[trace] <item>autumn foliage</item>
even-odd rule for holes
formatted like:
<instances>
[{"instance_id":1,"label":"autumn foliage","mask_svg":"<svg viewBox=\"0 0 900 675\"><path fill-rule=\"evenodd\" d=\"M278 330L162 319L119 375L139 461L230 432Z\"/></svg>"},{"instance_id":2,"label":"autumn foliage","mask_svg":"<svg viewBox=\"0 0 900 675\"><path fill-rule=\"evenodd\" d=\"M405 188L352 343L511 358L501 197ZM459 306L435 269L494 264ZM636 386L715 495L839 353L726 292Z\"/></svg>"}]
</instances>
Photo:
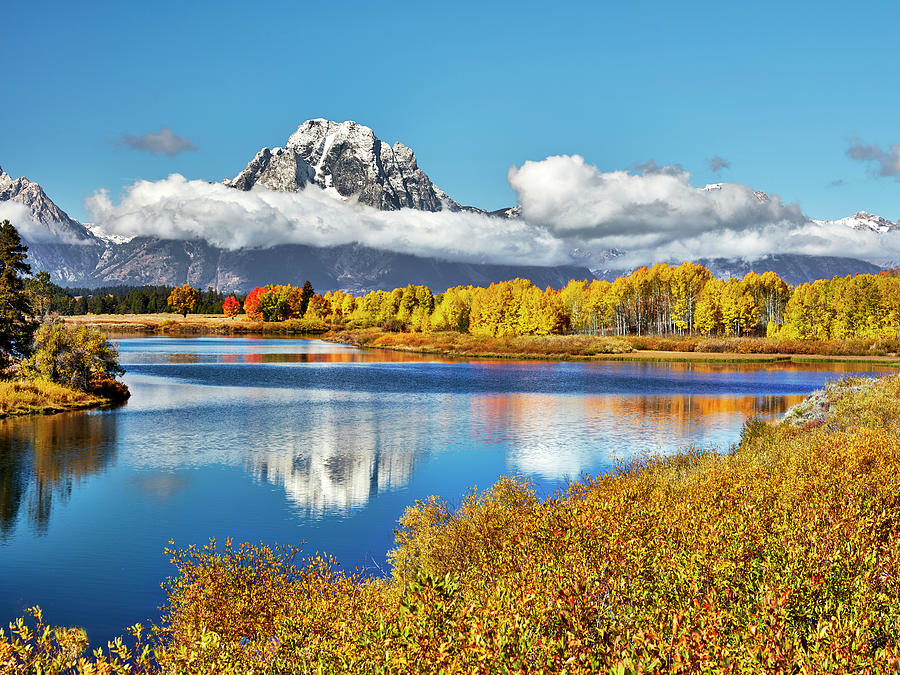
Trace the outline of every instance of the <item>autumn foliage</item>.
<instances>
[{"instance_id":1,"label":"autumn foliage","mask_svg":"<svg viewBox=\"0 0 900 675\"><path fill-rule=\"evenodd\" d=\"M772 341L871 339L900 339L900 277L891 274L838 277L792 288L773 272L747 274L741 279L716 280L708 269L693 263L672 266L662 263L613 280L571 281L562 289L540 289L524 278L495 283L486 287L456 286L436 295L427 286L411 285L391 291L376 290L360 296L338 291L315 294L308 283L301 289L287 285L256 287L243 303L249 318L260 322L301 318L345 329L380 327L390 332L459 332L487 338L568 334L645 338L652 337L711 338L769 337Z\"/></svg>"},{"instance_id":2,"label":"autumn foliage","mask_svg":"<svg viewBox=\"0 0 900 675\"><path fill-rule=\"evenodd\" d=\"M226 298L223 302L223 312L225 316L231 318L237 315L241 309L241 303L233 295Z\"/></svg>"},{"instance_id":3,"label":"autumn foliage","mask_svg":"<svg viewBox=\"0 0 900 675\"><path fill-rule=\"evenodd\" d=\"M313 292L311 285L307 282L303 288L287 285L268 285L264 287L256 287L248 295L244 302L244 311L250 319L258 321L282 321L303 318Z\"/></svg>"},{"instance_id":4,"label":"autumn foliage","mask_svg":"<svg viewBox=\"0 0 900 675\"><path fill-rule=\"evenodd\" d=\"M192 312L200 300L200 292L196 289L185 283L184 285L174 288L168 298L168 305L172 307L176 312L182 314L185 318L188 313Z\"/></svg>"}]
</instances>

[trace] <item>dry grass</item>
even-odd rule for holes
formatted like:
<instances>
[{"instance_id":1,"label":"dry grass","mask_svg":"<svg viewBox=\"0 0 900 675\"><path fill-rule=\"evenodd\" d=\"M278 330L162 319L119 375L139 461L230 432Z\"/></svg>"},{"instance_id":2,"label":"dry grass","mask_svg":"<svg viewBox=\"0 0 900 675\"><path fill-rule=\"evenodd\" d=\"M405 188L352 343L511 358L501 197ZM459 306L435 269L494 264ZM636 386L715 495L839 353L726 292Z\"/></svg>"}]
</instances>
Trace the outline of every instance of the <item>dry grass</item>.
<instances>
[{"instance_id":1,"label":"dry grass","mask_svg":"<svg viewBox=\"0 0 900 675\"><path fill-rule=\"evenodd\" d=\"M861 355L835 355L835 349L826 349L818 356L812 347L806 351L781 351L766 344L766 339L725 339L705 340L689 338L631 338L572 335L525 336L496 338L453 332L420 333L386 332L379 328L336 330L323 335L322 339L365 347L452 356L491 358L583 360L674 361L724 363L767 363L785 361L836 361L876 362L886 366L900 366L896 357L874 355L865 349Z\"/></svg>"},{"instance_id":2,"label":"dry grass","mask_svg":"<svg viewBox=\"0 0 900 675\"><path fill-rule=\"evenodd\" d=\"M42 381L25 381L15 380L0 382L0 417L42 413L50 413L96 407L109 403L106 399L79 391L54 383Z\"/></svg>"},{"instance_id":3,"label":"dry grass","mask_svg":"<svg viewBox=\"0 0 900 675\"><path fill-rule=\"evenodd\" d=\"M323 339L368 347L425 353L491 358L529 358L580 359L612 354L624 354L632 351L631 347L620 339L589 336L526 336L494 338L455 332L415 333L385 332L378 328L335 331L325 335Z\"/></svg>"},{"instance_id":4,"label":"dry grass","mask_svg":"<svg viewBox=\"0 0 900 675\"><path fill-rule=\"evenodd\" d=\"M884 338L857 338L842 340L794 340L783 338L749 337L708 337L646 336L628 336L623 338L636 350L714 353L786 355L846 356L869 357L897 357L898 350L897 341Z\"/></svg>"},{"instance_id":5,"label":"dry grass","mask_svg":"<svg viewBox=\"0 0 900 675\"><path fill-rule=\"evenodd\" d=\"M94 314L61 317L64 322L76 325L91 325L111 334L148 333L184 334L202 335L207 334L296 334L319 333L327 330L328 326L321 322L314 320L296 319L278 322L252 321L244 314L230 319L220 314L204 315L190 314L186 317L176 314L163 313L142 315Z\"/></svg>"}]
</instances>

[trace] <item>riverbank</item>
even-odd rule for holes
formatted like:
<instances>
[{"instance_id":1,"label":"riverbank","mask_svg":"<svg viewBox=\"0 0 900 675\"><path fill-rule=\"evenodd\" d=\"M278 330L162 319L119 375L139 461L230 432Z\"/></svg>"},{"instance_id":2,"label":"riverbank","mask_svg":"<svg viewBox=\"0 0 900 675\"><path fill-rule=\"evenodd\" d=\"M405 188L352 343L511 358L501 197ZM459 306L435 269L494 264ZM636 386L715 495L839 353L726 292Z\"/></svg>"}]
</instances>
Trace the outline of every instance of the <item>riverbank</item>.
<instances>
[{"instance_id":1,"label":"riverbank","mask_svg":"<svg viewBox=\"0 0 900 675\"><path fill-rule=\"evenodd\" d=\"M111 335L301 335L362 347L455 357L560 360L620 360L728 363L821 362L869 362L892 367L900 367L900 358L894 341L863 339L840 341L802 341L770 340L766 338L625 337L571 335L525 336L496 338L455 332L414 333L385 331L380 328L346 329L307 319L278 322L249 321L244 314L230 319L222 315L189 315L185 317L171 314L127 315L104 314L60 317L68 324L94 326Z\"/></svg>"},{"instance_id":2,"label":"riverbank","mask_svg":"<svg viewBox=\"0 0 900 675\"><path fill-rule=\"evenodd\" d=\"M11 381L0 381L0 418L22 415L37 414L48 414L67 411L87 409L111 405L112 401L103 397L86 393L57 384L38 380L34 381L13 380Z\"/></svg>"},{"instance_id":3,"label":"riverbank","mask_svg":"<svg viewBox=\"0 0 900 675\"><path fill-rule=\"evenodd\" d=\"M319 334L327 331L329 326L319 321L303 319L296 319L280 322L251 321L244 315L232 318L219 314L202 315L190 314L186 317L175 314L162 313L141 315L94 314L59 317L67 324L92 326L98 328L107 334L150 334L189 335L298 334Z\"/></svg>"},{"instance_id":4,"label":"riverbank","mask_svg":"<svg viewBox=\"0 0 900 675\"><path fill-rule=\"evenodd\" d=\"M408 507L396 530L390 579L373 579L343 571L328 557L306 558L295 548L210 543L206 546L166 551L178 571L165 587L169 597L160 626L150 630L135 626L136 650L117 643L96 662L131 660L132 672L376 672L662 672L666 673L795 672L895 672L900 666L900 527L896 516L900 491L900 375L869 382L849 381L826 389L827 404L796 424L805 407L777 426L751 419L730 453L690 449L670 458L646 458L623 465L612 475L581 479L550 499L539 499L525 481L504 478L486 492L470 494L457 509L435 496ZM17 672L56 661L61 669L72 666L88 642L80 628L43 632L41 621L33 634L0 637L0 665ZM138 656L146 646L155 650L156 664Z\"/></svg>"},{"instance_id":5,"label":"riverbank","mask_svg":"<svg viewBox=\"0 0 900 675\"><path fill-rule=\"evenodd\" d=\"M876 341L821 342L773 341L762 338L666 338L585 336L571 335L528 336L496 338L454 332L420 333L387 332L377 328L351 330L336 330L320 335L320 339L362 347L459 357L524 359L705 362L718 363L826 362L869 362L891 367L900 367L900 360L895 352L889 353L871 347Z\"/></svg>"}]
</instances>

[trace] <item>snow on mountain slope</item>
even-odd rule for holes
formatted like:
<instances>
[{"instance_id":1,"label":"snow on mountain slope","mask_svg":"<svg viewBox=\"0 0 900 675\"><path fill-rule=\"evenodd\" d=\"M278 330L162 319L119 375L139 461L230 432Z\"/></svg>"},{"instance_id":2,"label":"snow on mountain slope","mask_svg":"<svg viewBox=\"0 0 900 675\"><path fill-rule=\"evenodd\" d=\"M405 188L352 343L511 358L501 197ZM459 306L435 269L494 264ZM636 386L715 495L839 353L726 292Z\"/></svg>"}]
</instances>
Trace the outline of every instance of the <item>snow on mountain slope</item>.
<instances>
[{"instance_id":1,"label":"snow on mountain slope","mask_svg":"<svg viewBox=\"0 0 900 675\"><path fill-rule=\"evenodd\" d=\"M43 240L68 243L79 243L92 242L93 236L82 224L71 218L48 197L40 185L31 181L25 177L14 179L0 167L0 202L10 202L20 204L26 208L31 223L12 223L22 229L23 235L35 240Z\"/></svg>"},{"instance_id":2,"label":"snow on mountain slope","mask_svg":"<svg viewBox=\"0 0 900 675\"><path fill-rule=\"evenodd\" d=\"M459 211L462 207L434 184L418 166L415 155L410 148L399 142L390 145L378 139L370 128L352 121L339 123L323 119L313 119L305 122L290 136L284 148L263 148L236 178L224 180L225 185L243 190L249 190L257 187L281 191L299 191L309 184L314 184L345 199L356 198L359 202L384 210L409 208L427 211Z\"/></svg>"},{"instance_id":3,"label":"snow on mountain slope","mask_svg":"<svg viewBox=\"0 0 900 675\"><path fill-rule=\"evenodd\" d=\"M724 183L714 183L712 184L708 184L704 187L700 189L707 192L720 191L723 189ZM754 194L758 201L763 202L767 202L770 200L768 194L760 190L754 190Z\"/></svg>"},{"instance_id":4,"label":"snow on mountain slope","mask_svg":"<svg viewBox=\"0 0 900 675\"><path fill-rule=\"evenodd\" d=\"M83 280L92 273L105 245L80 223L70 217L48 197L40 185L23 177L14 179L0 168L0 219L8 218L18 230L29 249L28 257L34 271L41 270L49 272L54 282L61 283L75 283Z\"/></svg>"},{"instance_id":5,"label":"snow on mountain slope","mask_svg":"<svg viewBox=\"0 0 900 675\"><path fill-rule=\"evenodd\" d=\"M891 231L900 230L900 221L894 222L887 219L861 210L852 216L839 219L833 221L823 220L813 221L820 224L836 224L848 227L854 230L861 231L869 230L881 234Z\"/></svg>"}]
</instances>

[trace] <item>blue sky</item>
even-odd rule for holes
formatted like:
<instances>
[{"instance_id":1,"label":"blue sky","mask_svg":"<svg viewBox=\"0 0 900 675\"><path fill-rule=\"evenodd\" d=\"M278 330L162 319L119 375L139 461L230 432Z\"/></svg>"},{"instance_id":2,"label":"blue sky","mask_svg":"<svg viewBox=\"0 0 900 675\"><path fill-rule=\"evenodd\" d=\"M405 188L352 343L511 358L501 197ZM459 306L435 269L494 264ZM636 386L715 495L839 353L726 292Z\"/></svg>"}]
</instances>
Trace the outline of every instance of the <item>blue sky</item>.
<instances>
[{"instance_id":1,"label":"blue sky","mask_svg":"<svg viewBox=\"0 0 900 675\"><path fill-rule=\"evenodd\" d=\"M309 118L352 119L372 127L383 141L401 140L415 150L421 167L457 201L493 209L515 203L507 178L508 167L552 155L577 153L604 171L628 169L652 159L661 164L680 164L693 174L693 184L732 180L779 195L816 218L836 218L865 209L894 220L900 218L899 177L875 175L877 164L847 157L853 137L887 151L900 141L900 51L897 46L900 5L894 2L817 3L572 2L340 3L194 3L11 3L3 16L4 94L0 108L0 165L13 176L27 175L75 218L86 218L83 200L100 187L116 193L138 178L157 180L177 171L188 178L215 180L238 173L261 146L281 145L300 122ZM158 131L164 125L196 148L170 156L131 149L120 139ZM715 174L708 165L711 157L722 157L731 165Z\"/></svg>"}]
</instances>

